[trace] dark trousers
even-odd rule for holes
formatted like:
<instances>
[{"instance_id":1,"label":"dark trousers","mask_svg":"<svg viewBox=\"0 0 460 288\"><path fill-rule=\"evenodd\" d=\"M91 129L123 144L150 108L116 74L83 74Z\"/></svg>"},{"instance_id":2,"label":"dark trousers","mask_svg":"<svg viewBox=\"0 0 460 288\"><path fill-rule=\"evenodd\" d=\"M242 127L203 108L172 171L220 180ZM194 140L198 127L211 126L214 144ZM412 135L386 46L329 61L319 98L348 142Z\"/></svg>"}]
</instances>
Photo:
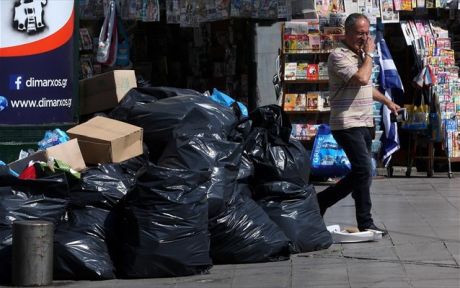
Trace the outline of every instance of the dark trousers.
<instances>
[{"instance_id":1,"label":"dark trousers","mask_svg":"<svg viewBox=\"0 0 460 288\"><path fill-rule=\"evenodd\" d=\"M317 194L319 206L322 212L342 199L351 193L355 203L357 224L359 228L366 228L373 223L371 212L371 206L370 189L372 180L371 151L373 128L361 127L332 131L334 137L337 142L344 150L351 164L351 171L336 184Z\"/></svg>"}]
</instances>

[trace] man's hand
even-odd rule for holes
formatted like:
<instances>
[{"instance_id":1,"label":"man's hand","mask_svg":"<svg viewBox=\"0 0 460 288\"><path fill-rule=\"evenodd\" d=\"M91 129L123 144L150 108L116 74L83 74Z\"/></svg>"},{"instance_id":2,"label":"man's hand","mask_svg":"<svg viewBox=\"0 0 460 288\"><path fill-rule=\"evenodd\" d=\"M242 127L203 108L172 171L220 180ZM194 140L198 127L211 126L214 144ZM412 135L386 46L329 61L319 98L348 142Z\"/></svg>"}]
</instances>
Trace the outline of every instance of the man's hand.
<instances>
[{"instance_id":1,"label":"man's hand","mask_svg":"<svg viewBox=\"0 0 460 288\"><path fill-rule=\"evenodd\" d=\"M375 45L374 40L370 35L364 43L363 50L364 53L373 53L375 49Z\"/></svg>"},{"instance_id":2,"label":"man's hand","mask_svg":"<svg viewBox=\"0 0 460 288\"><path fill-rule=\"evenodd\" d=\"M401 107L395 103L391 101L387 104L386 105L390 111L396 115L398 115L398 111Z\"/></svg>"}]
</instances>

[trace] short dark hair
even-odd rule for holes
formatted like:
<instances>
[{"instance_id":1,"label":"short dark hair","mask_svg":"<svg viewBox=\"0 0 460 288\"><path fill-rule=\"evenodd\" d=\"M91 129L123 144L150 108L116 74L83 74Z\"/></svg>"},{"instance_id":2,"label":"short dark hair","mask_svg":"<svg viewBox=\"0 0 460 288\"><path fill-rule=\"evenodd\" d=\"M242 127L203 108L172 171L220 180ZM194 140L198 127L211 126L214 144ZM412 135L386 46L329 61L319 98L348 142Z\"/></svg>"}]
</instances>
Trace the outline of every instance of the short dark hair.
<instances>
[{"instance_id":1,"label":"short dark hair","mask_svg":"<svg viewBox=\"0 0 460 288\"><path fill-rule=\"evenodd\" d=\"M364 14L356 13L352 13L346 18L345 23L345 33L346 33L352 30L359 19L364 19L369 23L370 23L369 19Z\"/></svg>"}]
</instances>

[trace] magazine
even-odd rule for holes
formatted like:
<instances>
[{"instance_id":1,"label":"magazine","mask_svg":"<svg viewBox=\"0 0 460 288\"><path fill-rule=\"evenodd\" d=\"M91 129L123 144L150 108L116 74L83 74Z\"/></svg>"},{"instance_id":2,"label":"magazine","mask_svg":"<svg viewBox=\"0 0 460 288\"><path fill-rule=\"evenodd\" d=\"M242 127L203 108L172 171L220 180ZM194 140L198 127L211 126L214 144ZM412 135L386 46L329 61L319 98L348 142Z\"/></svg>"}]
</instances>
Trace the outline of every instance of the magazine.
<instances>
[{"instance_id":1,"label":"magazine","mask_svg":"<svg viewBox=\"0 0 460 288\"><path fill-rule=\"evenodd\" d=\"M91 57L90 55L81 55L80 58L80 75L81 75L80 79L84 79L93 77L95 75L94 74Z\"/></svg>"},{"instance_id":2,"label":"magazine","mask_svg":"<svg viewBox=\"0 0 460 288\"><path fill-rule=\"evenodd\" d=\"M320 34L308 34L309 44L309 48L313 50L319 50L321 46L321 38Z\"/></svg>"},{"instance_id":3,"label":"magazine","mask_svg":"<svg viewBox=\"0 0 460 288\"><path fill-rule=\"evenodd\" d=\"M320 95L320 93L316 91L314 92L308 92L306 96L307 102L307 111L317 111L318 109L319 93Z\"/></svg>"},{"instance_id":4,"label":"magazine","mask_svg":"<svg viewBox=\"0 0 460 288\"><path fill-rule=\"evenodd\" d=\"M296 78L297 79L307 79L307 71L308 63L304 62L300 62L302 63L297 63Z\"/></svg>"},{"instance_id":5,"label":"magazine","mask_svg":"<svg viewBox=\"0 0 460 288\"><path fill-rule=\"evenodd\" d=\"M87 28L80 28L79 30L80 38L81 50L93 50L93 45L92 38Z\"/></svg>"},{"instance_id":6,"label":"magazine","mask_svg":"<svg viewBox=\"0 0 460 288\"><path fill-rule=\"evenodd\" d=\"M287 62L285 63L284 76L284 80L296 80L297 68L297 62Z\"/></svg>"},{"instance_id":7,"label":"magazine","mask_svg":"<svg viewBox=\"0 0 460 288\"><path fill-rule=\"evenodd\" d=\"M318 80L318 64L308 64L307 67L307 79L310 80Z\"/></svg>"},{"instance_id":8,"label":"magazine","mask_svg":"<svg viewBox=\"0 0 460 288\"><path fill-rule=\"evenodd\" d=\"M382 23L398 23L399 21L399 13L394 10L393 1L391 0L380 0L380 11L381 15Z\"/></svg>"},{"instance_id":9,"label":"magazine","mask_svg":"<svg viewBox=\"0 0 460 288\"><path fill-rule=\"evenodd\" d=\"M305 111L306 109L306 95L304 94L297 94L293 111Z\"/></svg>"},{"instance_id":10,"label":"magazine","mask_svg":"<svg viewBox=\"0 0 460 288\"><path fill-rule=\"evenodd\" d=\"M318 108L319 111L330 111L329 95L330 95L329 91L321 91L319 95Z\"/></svg>"},{"instance_id":11,"label":"magazine","mask_svg":"<svg viewBox=\"0 0 460 288\"><path fill-rule=\"evenodd\" d=\"M166 20L168 24L179 24L180 22L180 0L166 0Z\"/></svg>"},{"instance_id":12,"label":"magazine","mask_svg":"<svg viewBox=\"0 0 460 288\"><path fill-rule=\"evenodd\" d=\"M142 15L142 21L147 22L156 22L160 21L160 8L158 0L143 0L143 4L142 9L143 10Z\"/></svg>"},{"instance_id":13,"label":"magazine","mask_svg":"<svg viewBox=\"0 0 460 288\"><path fill-rule=\"evenodd\" d=\"M253 13L253 1L251 0L231 0L230 13L231 17L237 17L248 18L252 17Z\"/></svg>"},{"instance_id":14,"label":"magazine","mask_svg":"<svg viewBox=\"0 0 460 288\"><path fill-rule=\"evenodd\" d=\"M296 106L296 104L297 94L293 93L286 93L284 99L284 103L283 110L286 111L293 111Z\"/></svg>"},{"instance_id":15,"label":"magazine","mask_svg":"<svg viewBox=\"0 0 460 288\"><path fill-rule=\"evenodd\" d=\"M327 62L319 62L318 65L318 79L321 80L327 80L329 79L328 72Z\"/></svg>"}]
</instances>

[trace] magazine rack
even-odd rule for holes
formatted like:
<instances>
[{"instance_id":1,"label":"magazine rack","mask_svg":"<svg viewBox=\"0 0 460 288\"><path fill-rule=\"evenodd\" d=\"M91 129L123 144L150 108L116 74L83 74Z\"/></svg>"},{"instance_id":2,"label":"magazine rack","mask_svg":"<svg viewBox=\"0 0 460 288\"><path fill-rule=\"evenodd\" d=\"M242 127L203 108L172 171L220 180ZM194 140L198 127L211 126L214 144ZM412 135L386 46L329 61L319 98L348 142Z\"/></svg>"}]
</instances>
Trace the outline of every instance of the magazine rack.
<instances>
[{"instance_id":1,"label":"magazine rack","mask_svg":"<svg viewBox=\"0 0 460 288\"><path fill-rule=\"evenodd\" d=\"M279 52L280 59L282 92L281 103L282 108L290 117L292 123L292 135L306 145L312 146L315 135L319 124L328 122L330 109L329 102L327 59L330 52L338 38L333 35L342 35L343 31L340 27L325 27L327 31L320 31L318 20L286 21L282 26L282 47Z\"/></svg>"}]
</instances>

